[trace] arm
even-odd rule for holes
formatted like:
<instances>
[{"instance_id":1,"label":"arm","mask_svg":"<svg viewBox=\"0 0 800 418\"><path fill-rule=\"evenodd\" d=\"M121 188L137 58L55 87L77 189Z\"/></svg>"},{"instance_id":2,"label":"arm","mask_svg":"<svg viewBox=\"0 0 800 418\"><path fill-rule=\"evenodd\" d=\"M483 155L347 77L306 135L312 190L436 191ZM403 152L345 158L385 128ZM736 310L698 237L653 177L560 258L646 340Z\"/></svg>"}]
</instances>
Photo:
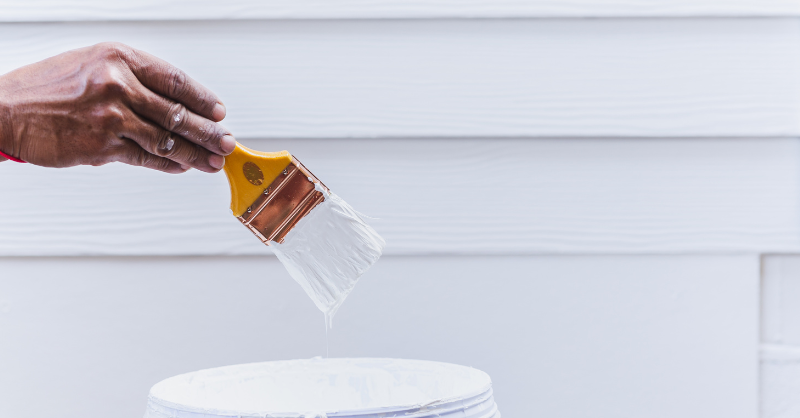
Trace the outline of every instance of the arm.
<instances>
[{"instance_id":1,"label":"arm","mask_svg":"<svg viewBox=\"0 0 800 418\"><path fill-rule=\"evenodd\" d=\"M33 164L50 167L66 167L80 165L101 165L116 161L172 173L181 173L192 167L207 172L218 172L224 163L224 156L233 151L236 141L227 130L217 123L225 117L226 110L217 96L175 67L151 55L118 43L104 43L89 47L70 51L0 76L0 151Z\"/></svg>"}]
</instances>

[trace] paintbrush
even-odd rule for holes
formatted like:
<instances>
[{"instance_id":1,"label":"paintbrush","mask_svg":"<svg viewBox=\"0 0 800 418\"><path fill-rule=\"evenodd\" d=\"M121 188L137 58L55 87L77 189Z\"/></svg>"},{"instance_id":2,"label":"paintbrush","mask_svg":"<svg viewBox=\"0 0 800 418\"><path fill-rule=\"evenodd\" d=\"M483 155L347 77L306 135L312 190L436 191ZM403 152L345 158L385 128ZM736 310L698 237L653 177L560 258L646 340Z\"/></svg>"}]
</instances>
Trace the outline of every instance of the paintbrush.
<instances>
[{"instance_id":1,"label":"paintbrush","mask_svg":"<svg viewBox=\"0 0 800 418\"><path fill-rule=\"evenodd\" d=\"M331 319L362 274L381 257L385 242L364 220L362 216L329 189L288 151L274 152L262 152L251 150L237 143L235 150L225 158L224 168L231 190L231 209L234 216L262 242L270 247L291 275L301 286L326 317L326 323L331 327Z\"/></svg>"}]
</instances>

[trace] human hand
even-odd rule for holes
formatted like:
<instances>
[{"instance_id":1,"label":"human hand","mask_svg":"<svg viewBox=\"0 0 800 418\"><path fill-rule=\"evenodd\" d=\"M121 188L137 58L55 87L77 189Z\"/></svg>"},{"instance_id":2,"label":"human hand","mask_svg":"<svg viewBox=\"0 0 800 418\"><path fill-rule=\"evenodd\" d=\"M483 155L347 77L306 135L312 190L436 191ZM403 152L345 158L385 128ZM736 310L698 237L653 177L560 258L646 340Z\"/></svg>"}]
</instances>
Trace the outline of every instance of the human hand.
<instances>
[{"instance_id":1,"label":"human hand","mask_svg":"<svg viewBox=\"0 0 800 418\"><path fill-rule=\"evenodd\" d=\"M172 173L183 173L191 167L207 172L218 172L224 164L224 156L233 151L236 141L229 132L217 123L225 117L226 109L216 95L175 67L149 54L118 43L103 43L89 47L70 51L0 76L0 151L33 164L50 167L66 167L78 165L101 165L116 161Z\"/></svg>"}]
</instances>

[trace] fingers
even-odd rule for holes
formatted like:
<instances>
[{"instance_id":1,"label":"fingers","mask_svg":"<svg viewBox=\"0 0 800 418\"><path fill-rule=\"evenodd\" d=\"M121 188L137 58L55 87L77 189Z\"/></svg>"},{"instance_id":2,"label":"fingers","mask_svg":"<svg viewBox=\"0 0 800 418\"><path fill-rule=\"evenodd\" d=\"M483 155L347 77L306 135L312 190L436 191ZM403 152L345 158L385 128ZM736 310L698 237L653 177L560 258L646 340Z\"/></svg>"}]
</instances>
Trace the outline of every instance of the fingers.
<instances>
[{"instance_id":1,"label":"fingers","mask_svg":"<svg viewBox=\"0 0 800 418\"><path fill-rule=\"evenodd\" d=\"M202 147L194 144L181 136L159 127L132 114L120 134L134 141L140 148L153 155L173 161L177 164L198 169L205 172L214 173L219 171L224 165L224 156L213 153Z\"/></svg>"},{"instance_id":2,"label":"fingers","mask_svg":"<svg viewBox=\"0 0 800 418\"><path fill-rule=\"evenodd\" d=\"M226 116L226 110L220 99L210 90L191 78L178 68L148 53L131 48L130 53L124 55L129 67L140 82L150 90L184 105L198 115L216 122L221 121Z\"/></svg>"},{"instance_id":3,"label":"fingers","mask_svg":"<svg viewBox=\"0 0 800 418\"><path fill-rule=\"evenodd\" d=\"M144 167L172 174L178 174L186 172L189 168L169 159L152 154L144 149L136 143L130 140L123 139L124 142L119 147L116 160L131 165Z\"/></svg>"},{"instance_id":4,"label":"fingers","mask_svg":"<svg viewBox=\"0 0 800 418\"><path fill-rule=\"evenodd\" d=\"M217 154L224 155L230 154L235 147L236 142L233 136L220 125L193 112L185 106L154 93L143 86L140 87L131 99L130 107L138 114L154 122L163 128L177 134L206 149Z\"/></svg>"}]
</instances>

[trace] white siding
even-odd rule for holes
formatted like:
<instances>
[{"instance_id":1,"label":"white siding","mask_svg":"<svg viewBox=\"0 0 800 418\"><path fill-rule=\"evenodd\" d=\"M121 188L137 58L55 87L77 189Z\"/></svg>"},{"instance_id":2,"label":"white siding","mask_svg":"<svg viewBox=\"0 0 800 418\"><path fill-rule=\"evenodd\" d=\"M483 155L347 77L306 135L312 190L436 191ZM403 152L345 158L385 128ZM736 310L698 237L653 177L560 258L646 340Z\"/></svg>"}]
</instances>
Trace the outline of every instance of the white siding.
<instances>
[{"instance_id":1,"label":"white siding","mask_svg":"<svg viewBox=\"0 0 800 418\"><path fill-rule=\"evenodd\" d=\"M255 149L274 150L288 149L357 210L378 218L373 224L386 237L388 254L680 253L685 252L800 251L800 151L797 139L608 139L534 140L512 139L280 140L250 140L245 143ZM6 163L0 165L0 175L15 180L0 183L0 255L112 255L263 254L269 252L229 213L230 194L225 176L193 172L177 177L120 165L58 170Z\"/></svg>"},{"instance_id":2,"label":"white siding","mask_svg":"<svg viewBox=\"0 0 800 418\"><path fill-rule=\"evenodd\" d=\"M384 356L449 361L484 369L493 379L496 399L503 416L698 418L702 417L755 418L757 406L757 310L758 260L757 256L445 257L389 257L369 271L338 313L329 336L330 356ZM202 368L255 361L326 355L323 317L273 257L235 257L0 259L0 417L33 417L142 416L149 387L162 378Z\"/></svg>"},{"instance_id":3,"label":"white siding","mask_svg":"<svg viewBox=\"0 0 800 418\"><path fill-rule=\"evenodd\" d=\"M799 263L794 255L764 257L761 305L758 301L759 259L764 252L800 254L800 0L486 0L299 0L163 1L31 0L0 3L0 74L69 49L109 40L121 41L168 59L217 92L229 108L226 124L246 145L263 150L288 149L356 208L378 218L374 225L388 239L387 255L370 271L338 314L330 340L331 356L393 356L448 361L483 368L493 377L499 407L506 417L757 417L788 418L800 410L795 399L800 380ZM223 175L167 175L119 165L58 170L2 163L0 177L0 416L31 417L141 416L148 388L161 378L196 369L245 362L324 355L325 343L322 317L266 249L228 214L228 187ZM759 331L764 342L759 375Z\"/></svg>"},{"instance_id":4,"label":"white siding","mask_svg":"<svg viewBox=\"0 0 800 418\"><path fill-rule=\"evenodd\" d=\"M135 2L122 0L28 0L0 3L0 21L74 21L97 20L177 20L200 19L288 19L423 18L582 17L665 17L688 16L800 16L800 3L796 0L529 0L431 0L421 1L399 0L231 0L223 2L208 0L140 0Z\"/></svg>"},{"instance_id":5,"label":"white siding","mask_svg":"<svg viewBox=\"0 0 800 418\"><path fill-rule=\"evenodd\" d=\"M794 19L613 19L607 20L348 21L139 22L0 25L0 73L69 49L109 40L122 41L151 52L175 64L217 92L228 107L230 117L224 123L240 138L418 137L571 136L800 136L800 27Z\"/></svg>"}]
</instances>

